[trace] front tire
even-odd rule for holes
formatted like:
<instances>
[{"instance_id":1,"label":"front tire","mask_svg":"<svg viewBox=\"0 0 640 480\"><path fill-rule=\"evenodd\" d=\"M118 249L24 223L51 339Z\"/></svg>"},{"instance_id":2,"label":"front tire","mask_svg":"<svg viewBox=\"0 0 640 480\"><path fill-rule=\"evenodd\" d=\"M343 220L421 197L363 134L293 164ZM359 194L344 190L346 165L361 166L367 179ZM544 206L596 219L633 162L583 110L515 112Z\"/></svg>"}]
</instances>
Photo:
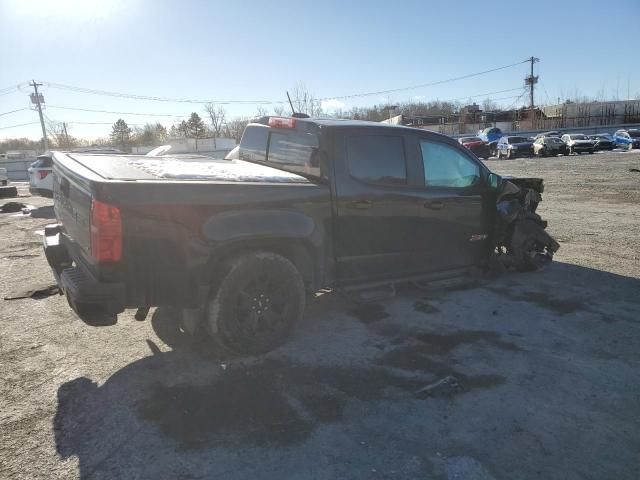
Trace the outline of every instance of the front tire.
<instances>
[{"instance_id":1,"label":"front tire","mask_svg":"<svg viewBox=\"0 0 640 480\"><path fill-rule=\"evenodd\" d=\"M226 264L226 273L213 297L208 303L206 320L209 331L223 346L237 353L254 355L269 352L285 342L302 316L305 303L305 290L302 278L296 267L286 257L270 252L251 252L235 258Z\"/></svg>"}]
</instances>

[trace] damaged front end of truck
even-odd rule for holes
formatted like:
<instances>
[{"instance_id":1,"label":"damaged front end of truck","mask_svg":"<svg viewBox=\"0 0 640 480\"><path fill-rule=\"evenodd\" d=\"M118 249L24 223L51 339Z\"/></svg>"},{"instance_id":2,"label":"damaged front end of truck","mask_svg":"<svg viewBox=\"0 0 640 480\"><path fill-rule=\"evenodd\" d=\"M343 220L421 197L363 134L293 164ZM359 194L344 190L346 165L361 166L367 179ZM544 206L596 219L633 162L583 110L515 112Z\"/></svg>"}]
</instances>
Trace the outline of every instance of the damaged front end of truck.
<instances>
[{"instance_id":1,"label":"damaged front end of truck","mask_svg":"<svg viewBox=\"0 0 640 480\"><path fill-rule=\"evenodd\" d=\"M498 182L494 231L494 251L491 263L493 270L515 269L521 271L531 271L536 270L550 263L554 254L561 246L546 232L547 222L540 217L536 212L538 205L542 200L542 195L544 188L543 180L539 178L525 178L503 177Z\"/></svg>"}]
</instances>

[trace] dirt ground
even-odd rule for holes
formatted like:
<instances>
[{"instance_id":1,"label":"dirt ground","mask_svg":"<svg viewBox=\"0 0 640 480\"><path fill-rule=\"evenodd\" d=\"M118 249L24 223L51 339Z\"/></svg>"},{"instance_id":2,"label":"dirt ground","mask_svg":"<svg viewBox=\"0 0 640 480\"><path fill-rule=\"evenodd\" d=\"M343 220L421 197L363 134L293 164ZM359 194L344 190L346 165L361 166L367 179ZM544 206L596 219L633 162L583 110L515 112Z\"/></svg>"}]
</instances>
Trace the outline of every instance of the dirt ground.
<instances>
[{"instance_id":1,"label":"dirt ground","mask_svg":"<svg viewBox=\"0 0 640 480\"><path fill-rule=\"evenodd\" d=\"M132 311L122 315L116 327L90 328L75 318L62 296L0 302L0 479L224 478L237 479L533 479L639 479L640 475L640 179L640 152L616 152L596 155L486 162L495 172L545 177L547 190L540 211L562 246L552 266L538 273L508 275L479 287L453 291L426 292L413 288L402 289L395 298L359 307L337 294L326 294L313 301L293 339L284 347L261 358L227 358L204 343L187 339L175 326L175 313L168 309L156 309L145 322L135 322ZM0 213L0 291L2 297L19 290L52 284L52 276L41 251L39 230L54 218L50 200L27 196L19 200L40 207L30 216ZM449 375L458 380L426 393L420 389Z\"/></svg>"}]
</instances>

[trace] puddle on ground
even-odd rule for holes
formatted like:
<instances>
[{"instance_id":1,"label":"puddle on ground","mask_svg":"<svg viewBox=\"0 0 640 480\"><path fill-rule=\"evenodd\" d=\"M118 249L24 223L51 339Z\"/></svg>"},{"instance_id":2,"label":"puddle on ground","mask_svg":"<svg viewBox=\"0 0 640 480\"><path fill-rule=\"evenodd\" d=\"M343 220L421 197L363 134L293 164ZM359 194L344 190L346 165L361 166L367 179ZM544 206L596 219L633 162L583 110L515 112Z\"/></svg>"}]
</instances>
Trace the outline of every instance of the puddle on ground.
<instances>
[{"instance_id":1,"label":"puddle on ground","mask_svg":"<svg viewBox=\"0 0 640 480\"><path fill-rule=\"evenodd\" d=\"M180 449L189 450L218 446L228 447L237 444L257 446L284 446L297 444L305 440L317 425L340 421L349 399L368 400L380 399L397 391L414 392L424 384L424 380L394 374L380 367L362 368L302 366L281 360L270 359L261 364L227 368L211 385L178 385L172 386L154 385L137 408L141 417L157 423L162 432L177 442Z\"/></svg>"},{"instance_id":2,"label":"puddle on ground","mask_svg":"<svg viewBox=\"0 0 640 480\"><path fill-rule=\"evenodd\" d=\"M229 366L209 385L153 385L137 408L142 418L155 423L165 435L173 439L181 450L193 450L218 446L225 447L236 445L263 446L284 446L295 445L305 441L318 425L342 421L344 410L351 400L369 401L385 399L400 395L413 397L418 390L435 379L449 375L456 377L462 387L457 394L463 394L472 390L495 387L505 382L505 377L498 375L467 375L447 356L457 345L484 342L505 350L518 351L519 346L503 340L494 332L472 331L447 334L423 333L406 340L411 343L400 345L383 355L370 367L334 367L302 365L283 359L269 359L259 364Z\"/></svg>"}]
</instances>

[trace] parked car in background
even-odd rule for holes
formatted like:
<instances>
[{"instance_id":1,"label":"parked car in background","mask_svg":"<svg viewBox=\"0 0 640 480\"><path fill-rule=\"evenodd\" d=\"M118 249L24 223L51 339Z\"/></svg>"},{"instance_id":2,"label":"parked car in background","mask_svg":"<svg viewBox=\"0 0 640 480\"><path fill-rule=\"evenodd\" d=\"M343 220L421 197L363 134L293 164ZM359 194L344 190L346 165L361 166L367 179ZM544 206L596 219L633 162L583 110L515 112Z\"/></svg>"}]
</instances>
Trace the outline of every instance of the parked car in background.
<instances>
[{"instance_id":1,"label":"parked car in background","mask_svg":"<svg viewBox=\"0 0 640 480\"><path fill-rule=\"evenodd\" d=\"M590 135L588 138L594 142L595 149L596 151L607 150L609 151L614 149L616 147L615 143L608 135L604 134L598 134L594 135Z\"/></svg>"},{"instance_id":2,"label":"parked car in background","mask_svg":"<svg viewBox=\"0 0 640 480\"><path fill-rule=\"evenodd\" d=\"M7 185L8 183L8 176L6 168L0 168L0 185L3 186Z\"/></svg>"},{"instance_id":3,"label":"parked car in background","mask_svg":"<svg viewBox=\"0 0 640 480\"><path fill-rule=\"evenodd\" d=\"M497 146L498 142L504 135L500 128L494 127L489 127L479 131L477 136L486 143L489 149L489 156L497 156Z\"/></svg>"},{"instance_id":4,"label":"parked car in background","mask_svg":"<svg viewBox=\"0 0 640 480\"><path fill-rule=\"evenodd\" d=\"M537 139L543 137L558 137L558 138L562 136L562 133L559 131L548 131L550 132L545 132L537 134L535 137L535 139Z\"/></svg>"},{"instance_id":5,"label":"parked car in background","mask_svg":"<svg viewBox=\"0 0 640 480\"><path fill-rule=\"evenodd\" d=\"M537 156L556 156L560 154L566 155L568 151L565 143L558 136L544 136L536 138L533 144L534 154Z\"/></svg>"},{"instance_id":6,"label":"parked car in background","mask_svg":"<svg viewBox=\"0 0 640 480\"><path fill-rule=\"evenodd\" d=\"M533 156L533 141L528 138L520 136L503 136L497 143L497 154L498 159L505 157L508 159L520 156Z\"/></svg>"},{"instance_id":7,"label":"parked car in background","mask_svg":"<svg viewBox=\"0 0 640 480\"><path fill-rule=\"evenodd\" d=\"M629 150L633 148L640 148L640 130L636 129L622 129L615 132L613 138L615 143L617 147L625 148Z\"/></svg>"},{"instance_id":8,"label":"parked car in background","mask_svg":"<svg viewBox=\"0 0 640 480\"><path fill-rule=\"evenodd\" d=\"M574 153L578 153L578 154L586 152L592 154L595 150L595 143L590 139L586 135L577 133L578 134L566 134L561 137L562 141L567 145L568 154Z\"/></svg>"},{"instance_id":9,"label":"parked car in background","mask_svg":"<svg viewBox=\"0 0 640 480\"><path fill-rule=\"evenodd\" d=\"M458 142L466 148L473 152L477 157L486 159L489 158L490 154L489 147L481 138L477 137L463 137L458 139Z\"/></svg>"},{"instance_id":10,"label":"parked car in background","mask_svg":"<svg viewBox=\"0 0 640 480\"><path fill-rule=\"evenodd\" d=\"M30 185L29 190L32 195L37 195L51 198L53 195L53 155L50 151L37 157L36 161L32 163L28 171Z\"/></svg>"}]
</instances>

